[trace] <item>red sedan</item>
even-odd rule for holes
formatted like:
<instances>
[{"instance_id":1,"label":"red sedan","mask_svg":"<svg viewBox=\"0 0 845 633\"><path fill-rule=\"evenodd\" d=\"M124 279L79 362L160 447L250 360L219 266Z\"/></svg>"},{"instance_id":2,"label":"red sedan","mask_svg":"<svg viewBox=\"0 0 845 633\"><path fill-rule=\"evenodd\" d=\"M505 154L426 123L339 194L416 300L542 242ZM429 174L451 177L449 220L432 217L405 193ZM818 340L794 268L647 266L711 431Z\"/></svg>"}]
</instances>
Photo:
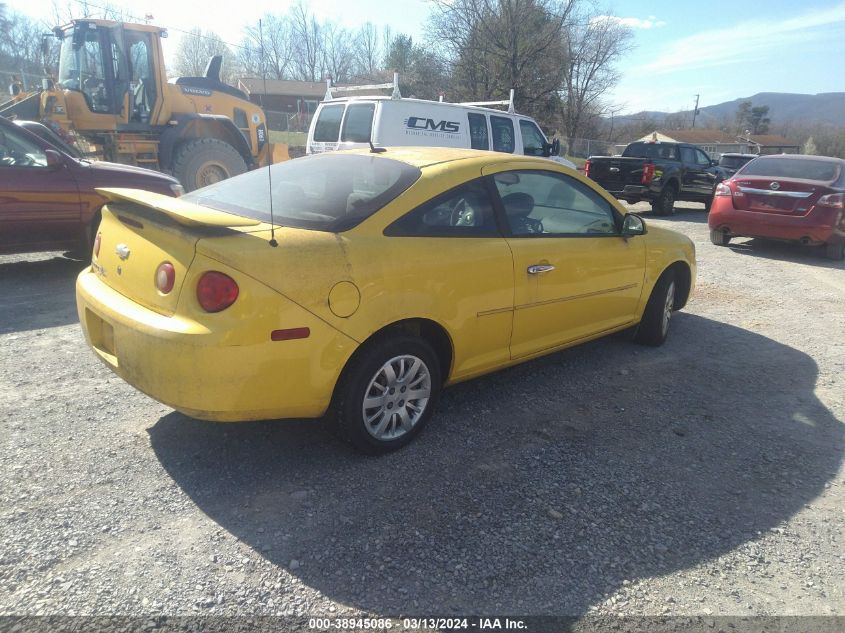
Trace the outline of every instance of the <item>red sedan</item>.
<instances>
[{"instance_id":1,"label":"red sedan","mask_svg":"<svg viewBox=\"0 0 845 633\"><path fill-rule=\"evenodd\" d=\"M101 187L119 187L144 189L171 196L181 195L182 189L177 180L167 175L136 167L102 162L91 162L71 155L59 140L47 140L51 134L49 129L36 123L28 124L26 129L0 117L0 254L64 249L82 252L90 250L100 217L100 209L107 200L94 189Z\"/></svg>"},{"instance_id":2,"label":"red sedan","mask_svg":"<svg viewBox=\"0 0 845 633\"><path fill-rule=\"evenodd\" d=\"M732 237L757 237L799 242L803 244L824 246L827 258L841 260L845 254L845 160L837 158L801 155L774 155L758 157L744 166L732 177L717 186L708 220L711 240L716 245L727 245Z\"/></svg>"}]
</instances>

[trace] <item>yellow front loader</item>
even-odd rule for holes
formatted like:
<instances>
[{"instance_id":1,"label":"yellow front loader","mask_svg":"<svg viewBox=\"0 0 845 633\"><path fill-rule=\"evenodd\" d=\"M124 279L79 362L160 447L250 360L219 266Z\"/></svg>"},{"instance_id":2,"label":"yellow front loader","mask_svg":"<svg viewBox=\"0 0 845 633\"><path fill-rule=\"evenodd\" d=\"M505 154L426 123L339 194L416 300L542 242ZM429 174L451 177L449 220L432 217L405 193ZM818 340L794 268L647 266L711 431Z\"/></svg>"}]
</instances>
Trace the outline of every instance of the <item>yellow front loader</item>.
<instances>
[{"instance_id":1,"label":"yellow front loader","mask_svg":"<svg viewBox=\"0 0 845 633\"><path fill-rule=\"evenodd\" d=\"M58 78L36 93L18 95L0 108L0 115L45 122L84 151L104 160L171 172L190 191L257 167L288 159L287 145L271 145L265 115L261 108L250 102L246 94L220 80L221 56L211 58L204 77L183 77L167 81L161 42L167 31L159 27L93 19L81 19L53 30L61 42Z\"/></svg>"}]
</instances>

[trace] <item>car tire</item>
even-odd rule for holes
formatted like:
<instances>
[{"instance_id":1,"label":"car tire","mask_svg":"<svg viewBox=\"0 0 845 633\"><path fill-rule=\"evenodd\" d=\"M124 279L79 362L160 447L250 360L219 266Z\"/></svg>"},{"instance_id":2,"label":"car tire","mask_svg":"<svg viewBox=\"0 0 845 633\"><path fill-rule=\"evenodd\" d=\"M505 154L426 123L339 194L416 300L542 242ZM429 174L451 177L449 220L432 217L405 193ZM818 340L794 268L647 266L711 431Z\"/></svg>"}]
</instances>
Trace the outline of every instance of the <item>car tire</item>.
<instances>
[{"instance_id":1,"label":"car tire","mask_svg":"<svg viewBox=\"0 0 845 633\"><path fill-rule=\"evenodd\" d=\"M671 314L674 310L677 286L673 270L667 270L660 277L654 287L648 301L641 321L633 339L638 343L651 346L659 346L664 343L668 335Z\"/></svg>"},{"instance_id":2,"label":"car tire","mask_svg":"<svg viewBox=\"0 0 845 633\"><path fill-rule=\"evenodd\" d=\"M394 335L369 344L356 355L345 369L336 393L334 412L339 433L359 451L371 455L385 454L403 447L421 432L437 403L442 385L439 360L433 349L425 340L409 335ZM412 392L413 385L421 397L404 399L404 394ZM365 401L370 401L373 406L367 407Z\"/></svg>"},{"instance_id":3,"label":"car tire","mask_svg":"<svg viewBox=\"0 0 845 633\"><path fill-rule=\"evenodd\" d=\"M229 144L216 138L203 138L187 141L178 147L173 158L172 169L173 174L183 186L187 193L197 189L246 172L247 168L246 162L239 152Z\"/></svg>"},{"instance_id":4,"label":"car tire","mask_svg":"<svg viewBox=\"0 0 845 633\"><path fill-rule=\"evenodd\" d=\"M652 202L652 210L656 215L663 216L674 215L675 191L673 185L667 185L660 193L657 199Z\"/></svg>"},{"instance_id":5,"label":"car tire","mask_svg":"<svg viewBox=\"0 0 845 633\"><path fill-rule=\"evenodd\" d=\"M845 257L845 242L833 243L829 242L824 245L826 258L837 261L843 260Z\"/></svg>"},{"instance_id":6,"label":"car tire","mask_svg":"<svg viewBox=\"0 0 845 633\"><path fill-rule=\"evenodd\" d=\"M727 246L732 238L724 231L714 229L710 229L710 240L712 244L719 246Z\"/></svg>"}]
</instances>

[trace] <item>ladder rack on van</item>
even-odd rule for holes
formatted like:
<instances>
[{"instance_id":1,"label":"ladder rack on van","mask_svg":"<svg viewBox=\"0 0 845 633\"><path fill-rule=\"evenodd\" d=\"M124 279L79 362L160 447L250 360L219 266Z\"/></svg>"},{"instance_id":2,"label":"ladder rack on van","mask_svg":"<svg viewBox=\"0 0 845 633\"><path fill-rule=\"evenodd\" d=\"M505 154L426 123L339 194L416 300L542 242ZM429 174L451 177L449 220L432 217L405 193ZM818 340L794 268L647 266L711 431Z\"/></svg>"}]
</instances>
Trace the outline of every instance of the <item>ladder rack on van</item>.
<instances>
[{"instance_id":1,"label":"ladder rack on van","mask_svg":"<svg viewBox=\"0 0 845 633\"><path fill-rule=\"evenodd\" d=\"M326 78L326 93L323 100L329 100L334 98L333 91L339 93L345 93L358 91L382 89L393 89L391 99L401 99L401 94L399 90L399 83L398 72L394 72L393 83L374 84L368 85L332 87L332 78Z\"/></svg>"},{"instance_id":2,"label":"ladder rack on van","mask_svg":"<svg viewBox=\"0 0 845 633\"><path fill-rule=\"evenodd\" d=\"M510 89L509 100L477 102L462 102L457 105L470 106L480 106L503 105L508 105L508 113L513 114L515 113L513 101L514 101L514 89Z\"/></svg>"}]
</instances>

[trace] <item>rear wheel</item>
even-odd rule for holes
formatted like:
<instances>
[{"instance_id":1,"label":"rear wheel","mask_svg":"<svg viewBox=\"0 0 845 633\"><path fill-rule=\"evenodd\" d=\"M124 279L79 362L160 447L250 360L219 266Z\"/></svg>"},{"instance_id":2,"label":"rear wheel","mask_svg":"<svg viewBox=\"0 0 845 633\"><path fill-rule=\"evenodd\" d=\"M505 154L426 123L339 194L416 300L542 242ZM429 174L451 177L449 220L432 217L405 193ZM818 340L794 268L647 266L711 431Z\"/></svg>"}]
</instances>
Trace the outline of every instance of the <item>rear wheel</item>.
<instances>
[{"instance_id":1,"label":"rear wheel","mask_svg":"<svg viewBox=\"0 0 845 633\"><path fill-rule=\"evenodd\" d=\"M187 192L206 186L245 172L247 168L246 162L236 149L224 141L213 138L203 138L189 141L179 146L174 156L172 168L173 174L182 184Z\"/></svg>"},{"instance_id":2,"label":"rear wheel","mask_svg":"<svg viewBox=\"0 0 845 633\"><path fill-rule=\"evenodd\" d=\"M710 240L714 245L723 246L727 246L731 239L729 235L724 231L714 229L710 229Z\"/></svg>"},{"instance_id":3,"label":"rear wheel","mask_svg":"<svg viewBox=\"0 0 845 633\"><path fill-rule=\"evenodd\" d=\"M661 275L652 292L647 304L641 321L634 338L636 342L646 345L658 346L664 343L668 335L671 316L674 309L676 290L675 275L672 270L667 270Z\"/></svg>"},{"instance_id":4,"label":"rear wheel","mask_svg":"<svg viewBox=\"0 0 845 633\"><path fill-rule=\"evenodd\" d=\"M825 243L825 256L829 259L838 261L845 258L845 242L838 243Z\"/></svg>"},{"instance_id":5,"label":"rear wheel","mask_svg":"<svg viewBox=\"0 0 845 633\"><path fill-rule=\"evenodd\" d=\"M672 185L667 185L661 192L656 200L652 202L652 211L657 215L665 216L674 214L675 191Z\"/></svg>"},{"instance_id":6,"label":"rear wheel","mask_svg":"<svg viewBox=\"0 0 845 633\"><path fill-rule=\"evenodd\" d=\"M360 451L369 454L383 454L397 449L409 443L422 429L427 422L438 399L442 383L438 359L430 345L424 340L406 335L397 335L368 345L347 367L337 391L334 406L337 424L341 435Z\"/></svg>"}]
</instances>

